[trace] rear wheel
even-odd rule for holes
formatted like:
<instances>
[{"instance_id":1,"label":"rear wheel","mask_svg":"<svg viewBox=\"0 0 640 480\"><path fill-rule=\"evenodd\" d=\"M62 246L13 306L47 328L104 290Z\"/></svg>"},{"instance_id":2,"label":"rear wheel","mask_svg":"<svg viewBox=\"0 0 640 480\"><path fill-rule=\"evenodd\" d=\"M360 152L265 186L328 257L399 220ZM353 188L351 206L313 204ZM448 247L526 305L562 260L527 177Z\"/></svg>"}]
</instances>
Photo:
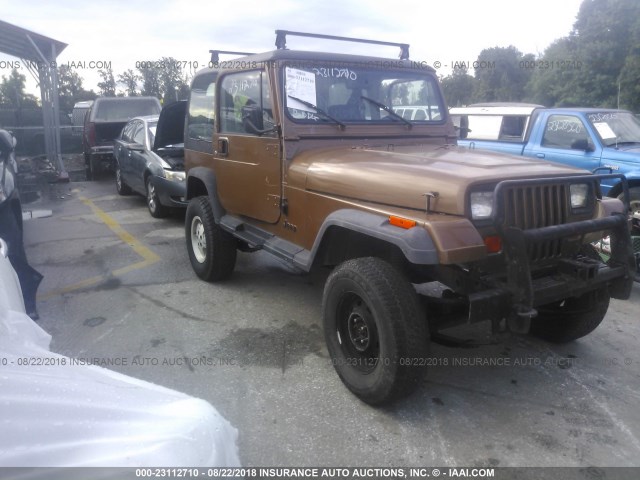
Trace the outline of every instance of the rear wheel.
<instances>
[{"instance_id":1,"label":"rear wheel","mask_svg":"<svg viewBox=\"0 0 640 480\"><path fill-rule=\"evenodd\" d=\"M232 235L225 231L215 222L211 206L208 197L200 196L191 200L186 210L185 228L187 249L191 265L198 277L206 281L213 282L226 279L231 275L235 266L237 251L237 241Z\"/></svg>"},{"instance_id":2,"label":"rear wheel","mask_svg":"<svg viewBox=\"0 0 640 480\"><path fill-rule=\"evenodd\" d=\"M119 164L116 160L116 169L115 174L116 188L119 195L130 195L132 192L131 188L126 184L122 177L121 169Z\"/></svg>"},{"instance_id":3,"label":"rear wheel","mask_svg":"<svg viewBox=\"0 0 640 480\"><path fill-rule=\"evenodd\" d=\"M84 155L85 165L85 171L86 179L89 181L94 180L92 173L93 173L91 166L91 157L90 155L85 153Z\"/></svg>"},{"instance_id":4,"label":"rear wheel","mask_svg":"<svg viewBox=\"0 0 640 480\"><path fill-rule=\"evenodd\" d=\"M326 342L334 367L344 384L360 399L372 405L384 404L408 395L419 385L424 375L428 350L428 333L425 318L414 288L400 273L388 263L378 258L369 257L346 261L334 270L326 282L323 298L323 320Z\"/></svg>"},{"instance_id":5,"label":"rear wheel","mask_svg":"<svg viewBox=\"0 0 640 480\"><path fill-rule=\"evenodd\" d=\"M151 176L150 174L145 180L146 190L146 200L149 211L152 217L157 218L162 218L166 217L169 213L169 208L161 204Z\"/></svg>"},{"instance_id":6,"label":"rear wheel","mask_svg":"<svg viewBox=\"0 0 640 480\"><path fill-rule=\"evenodd\" d=\"M535 336L556 343L567 343L585 336L597 328L605 317L609 306L610 296L608 288L604 287L584 294L578 297L573 297L557 302L539 307L537 317L532 319L530 333Z\"/></svg>"}]
</instances>

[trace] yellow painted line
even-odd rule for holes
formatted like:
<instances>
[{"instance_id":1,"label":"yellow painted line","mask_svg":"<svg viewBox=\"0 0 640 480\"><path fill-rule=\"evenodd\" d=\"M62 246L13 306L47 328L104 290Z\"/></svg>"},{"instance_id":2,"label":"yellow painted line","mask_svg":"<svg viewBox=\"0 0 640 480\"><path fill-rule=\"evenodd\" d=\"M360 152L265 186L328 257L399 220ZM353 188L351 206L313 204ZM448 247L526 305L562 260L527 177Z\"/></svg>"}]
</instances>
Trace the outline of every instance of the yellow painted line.
<instances>
[{"instance_id":1,"label":"yellow painted line","mask_svg":"<svg viewBox=\"0 0 640 480\"><path fill-rule=\"evenodd\" d=\"M47 292L43 295L38 295L38 300L45 300L49 298L96 285L105 281L110 278L123 275L132 271L145 268L159 261L160 257L144 245L135 237L126 231L115 219L95 205L90 199L80 196L79 199L92 210L93 214L97 216L103 223L119 237L121 241L130 246L144 260L112 271L108 274L96 276L92 277L62 288Z\"/></svg>"},{"instance_id":2,"label":"yellow painted line","mask_svg":"<svg viewBox=\"0 0 640 480\"><path fill-rule=\"evenodd\" d=\"M108 227L125 243L129 245L140 256L147 261L154 263L160 260L160 257L158 256L120 226L115 219L99 208L89 199L81 196L79 199L92 210L93 213Z\"/></svg>"}]
</instances>

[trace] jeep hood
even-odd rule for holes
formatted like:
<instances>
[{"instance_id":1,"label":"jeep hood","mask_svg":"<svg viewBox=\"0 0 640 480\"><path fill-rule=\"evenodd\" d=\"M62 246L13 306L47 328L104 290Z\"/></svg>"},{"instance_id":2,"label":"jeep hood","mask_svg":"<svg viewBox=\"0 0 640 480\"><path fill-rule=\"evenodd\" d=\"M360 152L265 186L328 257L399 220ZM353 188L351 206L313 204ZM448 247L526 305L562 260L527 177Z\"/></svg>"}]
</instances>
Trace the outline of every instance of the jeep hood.
<instances>
[{"instance_id":1,"label":"jeep hood","mask_svg":"<svg viewBox=\"0 0 640 480\"><path fill-rule=\"evenodd\" d=\"M590 173L573 167L491 152L481 152L453 146L421 145L417 146L396 146L379 148L346 147L307 151L299 154L294 160L289 172L290 185L303 181L305 190L361 201L371 202L413 209L424 210L426 205L425 192L438 192L439 196L431 208L436 212L461 215L465 210L466 191L473 185L485 185L489 189L502 180L513 179L555 177Z\"/></svg>"}]
</instances>

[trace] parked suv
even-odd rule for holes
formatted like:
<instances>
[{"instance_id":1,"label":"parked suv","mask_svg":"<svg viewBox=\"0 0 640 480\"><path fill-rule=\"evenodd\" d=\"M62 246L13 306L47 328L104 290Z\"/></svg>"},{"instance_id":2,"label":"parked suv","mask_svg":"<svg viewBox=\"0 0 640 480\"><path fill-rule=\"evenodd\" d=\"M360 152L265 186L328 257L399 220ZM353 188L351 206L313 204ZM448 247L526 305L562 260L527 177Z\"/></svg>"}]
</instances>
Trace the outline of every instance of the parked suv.
<instances>
[{"instance_id":1,"label":"parked suv","mask_svg":"<svg viewBox=\"0 0 640 480\"><path fill-rule=\"evenodd\" d=\"M185 164L187 175L186 245L192 268L201 279L221 282L233 273L237 251L263 250L305 272L317 267L333 267L325 285L322 304L324 332L331 360L344 384L363 401L378 405L404 396L421 383L429 359L429 343L443 328L488 320L495 331L529 332L552 341L567 342L589 334L604 319L610 298L627 298L631 294L633 261L624 204L618 199L601 197L597 175L571 167L455 147L456 132L448 114L435 70L408 60L408 45L400 44L401 60L285 49L287 31L277 31L276 51L243 57L197 73L193 80L185 130ZM424 120L408 120L394 110L419 105L441 114ZM590 243L611 233L613 241L610 262L602 262ZM440 288L418 288L433 294L419 296L415 285L438 281ZM354 40L310 34L317 38Z\"/></svg>"},{"instance_id":2,"label":"parked suv","mask_svg":"<svg viewBox=\"0 0 640 480\"><path fill-rule=\"evenodd\" d=\"M161 109L160 101L154 97L101 97L96 99L84 116L83 145L87 179L93 179L95 175L106 169L114 169L113 143L129 120L134 117L159 114Z\"/></svg>"}]
</instances>

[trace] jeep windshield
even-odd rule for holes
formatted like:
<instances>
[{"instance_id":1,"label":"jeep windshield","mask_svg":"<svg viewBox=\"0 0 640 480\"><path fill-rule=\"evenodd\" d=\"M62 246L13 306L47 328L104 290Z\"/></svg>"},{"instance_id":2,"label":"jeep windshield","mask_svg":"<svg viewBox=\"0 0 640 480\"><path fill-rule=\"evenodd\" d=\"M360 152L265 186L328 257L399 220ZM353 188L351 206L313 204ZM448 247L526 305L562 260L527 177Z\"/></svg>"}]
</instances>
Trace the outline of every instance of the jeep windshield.
<instances>
[{"instance_id":1,"label":"jeep windshield","mask_svg":"<svg viewBox=\"0 0 640 480\"><path fill-rule=\"evenodd\" d=\"M640 121L632 114L628 112L604 112L588 113L587 118L601 138L604 144L608 147L613 147L635 145L640 145Z\"/></svg>"},{"instance_id":2,"label":"jeep windshield","mask_svg":"<svg viewBox=\"0 0 640 480\"><path fill-rule=\"evenodd\" d=\"M286 112L291 119L298 123L330 123L332 118L343 123L374 124L387 124L394 123L400 125L426 123L443 123L444 103L439 92L436 79L427 73L414 70L388 70L350 64L341 65L307 64L302 65L284 65L284 71ZM326 115L318 114L326 111Z\"/></svg>"}]
</instances>

